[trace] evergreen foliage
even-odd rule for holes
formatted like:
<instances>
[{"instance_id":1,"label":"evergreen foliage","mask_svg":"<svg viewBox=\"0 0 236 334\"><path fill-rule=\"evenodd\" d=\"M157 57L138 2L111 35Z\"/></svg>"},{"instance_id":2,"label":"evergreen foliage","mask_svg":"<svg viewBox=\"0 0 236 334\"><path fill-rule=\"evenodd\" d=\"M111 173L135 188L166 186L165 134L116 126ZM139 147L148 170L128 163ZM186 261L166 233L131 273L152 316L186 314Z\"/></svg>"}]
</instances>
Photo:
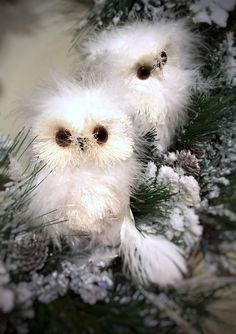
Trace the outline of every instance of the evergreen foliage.
<instances>
[{"instance_id":1,"label":"evergreen foliage","mask_svg":"<svg viewBox=\"0 0 236 334\"><path fill-rule=\"evenodd\" d=\"M207 324L210 319L224 328L225 324L213 312L212 305L223 299L229 291L235 294L236 274L235 239L236 233L236 88L227 79L224 66L227 56L227 50L222 47L222 36L228 31L212 26L208 32L209 40L208 62L202 71L205 79L210 85L205 90L197 89L193 92L191 103L187 110L189 120L186 126L178 136L170 151L189 150L197 156L200 162L201 170L198 180L201 187L201 196L205 204L199 210L199 215L204 231L200 244L192 252L189 262L192 274L176 288L163 291L144 291L125 279L121 273L120 262L116 259L110 269L113 273L114 289L109 291L107 299L94 305L88 305L76 294L70 291L47 305L35 301L35 317L30 322L31 333L117 333L206 333ZM8 139L0 145L0 187L7 190L0 193L3 199L0 209L0 260L6 260L14 238L25 229L25 224L20 215L25 209L33 189L33 179L42 166L29 167L23 172L24 178L12 182L9 168L11 156L18 155L19 160L27 148L26 139L29 133L23 129L10 144ZM76 44L89 32L137 17L150 19L156 16L154 8L162 15L176 17L190 14L187 2L182 0L175 6L175 1L124 1L111 0L98 3L87 19L86 24L76 32ZM154 217L159 218L168 217L171 210L171 201L174 195L166 185L157 184L154 178L144 178L137 187L131 202L138 228ZM144 150L143 163L154 162L159 169L164 160L152 148L152 134L148 134L146 139L151 150ZM0 315L8 325L8 333L14 333L19 320L17 310L7 316ZM52 272L59 264L49 259L43 273ZM61 253L51 249L54 258L60 259ZM219 34L220 41L213 41L213 34ZM30 281L32 277L26 274L23 279ZM199 28L205 31L206 27L203 23ZM63 249L64 252L70 254L69 249ZM20 280L16 275L13 282ZM236 15L232 12L230 20Z\"/></svg>"}]
</instances>

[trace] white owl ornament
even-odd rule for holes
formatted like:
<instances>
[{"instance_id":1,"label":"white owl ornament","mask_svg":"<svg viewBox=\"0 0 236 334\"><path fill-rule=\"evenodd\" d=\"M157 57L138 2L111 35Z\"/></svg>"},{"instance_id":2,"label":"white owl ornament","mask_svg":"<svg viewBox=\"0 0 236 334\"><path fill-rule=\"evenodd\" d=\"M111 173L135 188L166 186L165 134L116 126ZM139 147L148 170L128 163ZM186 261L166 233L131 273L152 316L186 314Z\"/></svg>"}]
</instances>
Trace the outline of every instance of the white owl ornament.
<instances>
[{"instance_id":1,"label":"white owl ornament","mask_svg":"<svg viewBox=\"0 0 236 334\"><path fill-rule=\"evenodd\" d=\"M199 76L198 72L199 64L196 60L198 45L198 38L192 34L182 21L169 22L163 21L153 22L136 22L117 27L110 30L105 30L90 37L81 47L82 61L92 71L100 73L112 82L116 82L126 87L127 92L129 92L129 113L134 114L139 114L143 120L150 124L150 127L155 127L157 134L157 144L160 150L164 150L168 147L173 139L177 128L182 126L186 116L184 110L190 99L190 92Z\"/></svg>"},{"instance_id":2,"label":"white owl ornament","mask_svg":"<svg viewBox=\"0 0 236 334\"><path fill-rule=\"evenodd\" d=\"M44 233L56 243L60 244L60 238L64 238L74 247L79 247L84 234L89 239L91 246L95 244L114 246L120 246L120 253L123 260L125 272L139 284L146 285L172 285L181 278L186 269L185 259L177 247L163 238L141 234L136 228L129 206L130 197L136 181L140 176L140 164L134 151L136 136L135 130L126 112L121 98L124 94L106 84L99 85L95 84L86 87L73 83L63 82L56 90L51 92L40 99L34 105L35 116L33 120L32 129L34 139L33 146L34 157L40 160L45 166L39 173L35 182L36 188L29 207L29 215L34 216L40 216L45 222ZM48 224L49 217L53 224Z\"/></svg>"}]
</instances>

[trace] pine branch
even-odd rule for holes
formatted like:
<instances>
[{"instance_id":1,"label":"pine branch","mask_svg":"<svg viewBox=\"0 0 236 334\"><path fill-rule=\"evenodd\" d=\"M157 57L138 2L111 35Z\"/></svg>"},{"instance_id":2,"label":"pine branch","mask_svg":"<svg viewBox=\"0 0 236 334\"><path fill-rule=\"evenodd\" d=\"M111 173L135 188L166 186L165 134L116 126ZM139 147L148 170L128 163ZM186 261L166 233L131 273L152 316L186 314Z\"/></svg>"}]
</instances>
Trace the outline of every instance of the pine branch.
<instances>
[{"instance_id":1,"label":"pine branch","mask_svg":"<svg viewBox=\"0 0 236 334\"><path fill-rule=\"evenodd\" d=\"M232 123L236 121L236 89L233 88L229 89L226 96L224 96L225 90L221 90L218 92L210 91L207 93L203 93L195 92L192 98L192 102L189 108L189 122L179 139L178 137L177 148L180 150L185 148L189 149L194 146L203 145L207 142L217 139L217 135L224 131L225 127L229 127Z\"/></svg>"},{"instance_id":2,"label":"pine branch","mask_svg":"<svg viewBox=\"0 0 236 334\"><path fill-rule=\"evenodd\" d=\"M169 203L170 199L173 195L166 185L159 185L155 184L155 180L149 179L139 185L133 197L131 197L131 207L133 211L136 222L142 222L149 219L153 217L158 218L162 218L167 216L170 204Z\"/></svg>"},{"instance_id":3,"label":"pine branch","mask_svg":"<svg viewBox=\"0 0 236 334\"><path fill-rule=\"evenodd\" d=\"M78 28L75 32L75 37L73 43L78 45L81 41L91 33L98 30L107 28L118 23L121 23L127 20L129 13L133 6L136 1L134 0L110 0L112 1L105 0L104 2L95 4L88 17L84 20L84 24Z\"/></svg>"},{"instance_id":4,"label":"pine branch","mask_svg":"<svg viewBox=\"0 0 236 334\"><path fill-rule=\"evenodd\" d=\"M180 333L200 333L204 332L205 321L211 318L216 322L222 320L214 316L210 309L211 305L221 299L225 292L230 288L235 285L235 278L201 278L187 280L175 290L166 291L165 293L155 294L145 291L140 292L121 275L116 275L116 281L115 288L110 297L109 303L98 303L92 306L84 303L76 296L71 294L57 300L49 305L36 304L36 318L31 321L30 326L30 331L36 334L44 331L46 327L48 333L60 331L75 333L89 333L92 331L96 333L112 333L116 334L121 333L129 334L138 333L143 334L147 332L151 334L158 333L167 334L171 333L175 334ZM66 321L67 317L70 317L70 322Z\"/></svg>"}]
</instances>

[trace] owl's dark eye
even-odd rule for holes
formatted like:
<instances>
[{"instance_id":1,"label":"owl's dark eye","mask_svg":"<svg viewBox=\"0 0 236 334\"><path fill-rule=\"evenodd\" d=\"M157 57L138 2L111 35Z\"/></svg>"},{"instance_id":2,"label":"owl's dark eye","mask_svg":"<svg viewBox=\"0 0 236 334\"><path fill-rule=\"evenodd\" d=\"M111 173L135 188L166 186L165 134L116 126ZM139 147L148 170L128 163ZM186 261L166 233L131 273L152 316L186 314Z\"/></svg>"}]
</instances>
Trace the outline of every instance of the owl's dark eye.
<instances>
[{"instance_id":1,"label":"owl's dark eye","mask_svg":"<svg viewBox=\"0 0 236 334\"><path fill-rule=\"evenodd\" d=\"M165 65L167 61L167 53L164 51L162 51L160 55L161 59L162 66L163 65Z\"/></svg>"},{"instance_id":2,"label":"owl's dark eye","mask_svg":"<svg viewBox=\"0 0 236 334\"><path fill-rule=\"evenodd\" d=\"M62 147L66 147L70 145L72 143L71 134L69 130L63 128L59 129L56 133L55 138L57 144Z\"/></svg>"},{"instance_id":3,"label":"owl's dark eye","mask_svg":"<svg viewBox=\"0 0 236 334\"><path fill-rule=\"evenodd\" d=\"M152 68L150 66L146 65L141 65L143 66L138 67L137 72L137 77L141 80L145 80L149 78L151 74Z\"/></svg>"},{"instance_id":4,"label":"owl's dark eye","mask_svg":"<svg viewBox=\"0 0 236 334\"><path fill-rule=\"evenodd\" d=\"M101 126L96 126L93 131L93 135L96 140L98 144L103 144L107 142L108 138L108 132L105 127Z\"/></svg>"}]
</instances>

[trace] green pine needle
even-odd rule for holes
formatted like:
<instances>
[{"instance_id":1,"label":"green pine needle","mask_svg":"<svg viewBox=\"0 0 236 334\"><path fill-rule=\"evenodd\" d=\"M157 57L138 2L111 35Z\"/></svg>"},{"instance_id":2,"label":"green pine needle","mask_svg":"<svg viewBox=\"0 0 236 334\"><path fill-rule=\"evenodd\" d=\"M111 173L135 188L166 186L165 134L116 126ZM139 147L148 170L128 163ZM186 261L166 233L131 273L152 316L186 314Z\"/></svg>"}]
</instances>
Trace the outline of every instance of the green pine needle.
<instances>
[{"instance_id":1,"label":"green pine needle","mask_svg":"<svg viewBox=\"0 0 236 334\"><path fill-rule=\"evenodd\" d=\"M169 189L167 185L159 185L155 184L154 180L150 179L145 181L145 183L141 183L137 188L135 193L133 197L131 197L131 206L135 219L140 222L152 217L158 218L158 217L162 218L167 216L169 212L169 203L170 199L173 195Z\"/></svg>"},{"instance_id":2,"label":"green pine needle","mask_svg":"<svg viewBox=\"0 0 236 334\"><path fill-rule=\"evenodd\" d=\"M226 127L236 120L236 89L229 89L228 94L224 96L225 91L220 91L216 93L214 91L210 91L206 93L199 93L197 90L192 97L192 102L189 108L189 121L185 129L178 139L177 148L179 149L190 148L195 145L199 144L203 144L214 138L213 136L218 134Z\"/></svg>"}]
</instances>

